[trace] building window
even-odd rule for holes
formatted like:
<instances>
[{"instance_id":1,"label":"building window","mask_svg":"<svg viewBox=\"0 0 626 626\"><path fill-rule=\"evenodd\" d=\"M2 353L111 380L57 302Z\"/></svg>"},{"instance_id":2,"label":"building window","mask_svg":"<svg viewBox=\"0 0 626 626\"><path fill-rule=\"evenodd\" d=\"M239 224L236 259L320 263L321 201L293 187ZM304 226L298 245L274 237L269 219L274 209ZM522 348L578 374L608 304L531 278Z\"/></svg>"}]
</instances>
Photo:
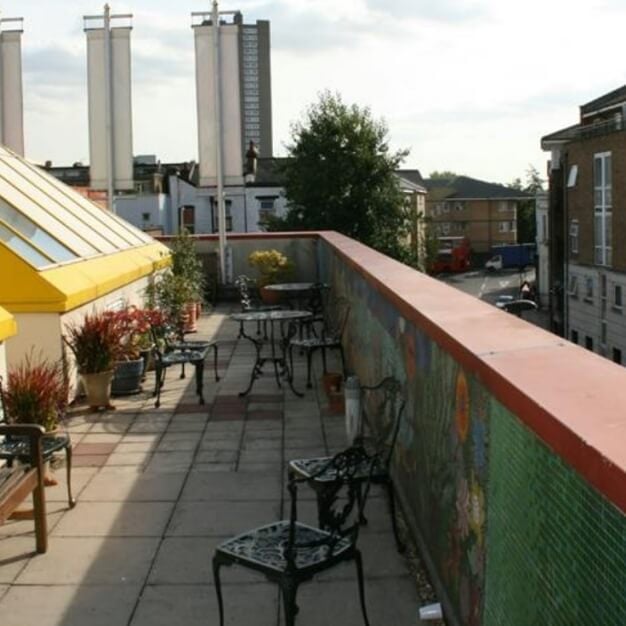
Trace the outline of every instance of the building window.
<instances>
[{"instance_id":1,"label":"building window","mask_svg":"<svg viewBox=\"0 0 626 626\"><path fill-rule=\"evenodd\" d=\"M446 222L445 222L441 224L443 234L448 235L450 231L450 223Z\"/></svg>"},{"instance_id":2,"label":"building window","mask_svg":"<svg viewBox=\"0 0 626 626\"><path fill-rule=\"evenodd\" d=\"M578 295L578 277L575 275L570 275L569 279L568 290L568 295L572 296L573 297L577 297Z\"/></svg>"},{"instance_id":3,"label":"building window","mask_svg":"<svg viewBox=\"0 0 626 626\"><path fill-rule=\"evenodd\" d=\"M142 221L145 222L149 222L150 220L150 213L142 213Z\"/></svg>"},{"instance_id":4,"label":"building window","mask_svg":"<svg viewBox=\"0 0 626 626\"><path fill-rule=\"evenodd\" d=\"M501 212L505 212L509 210L509 202L505 200L504 201L500 201L498 204L498 211Z\"/></svg>"},{"instance_id":5,"label":"building window","mask_svg":"<svg viewBox=\"0 0 626 626\"><path fill-rule=\"evenodd\" d=\"M578 165L574 164L570 168L568 176L567 187L569 188L573 188L576 186L578 171Z\"/></svg>"},{"instance_id":6,"label":"building window","mask_svg":"<svg viewBox=\"0 0 626 626\"><path fill-rule=\"evenodd\" d=\"M450 204L446 202L444 202L443 205L443 212L447 213L448 212L450 211Z\"/></svg>"},{"instance_id":7,"label":"building window","mask_svg":"<svg viewBox=\"0 0 626 626\"><path fill-rule=\"evenodd\" d=\"M585 348L589 350L593 351L593 340L589 335L585 336Z\"/></svg>"},{"instance_id":8,"label":"building window","mask_svg":"<svg viewBox=\"0 0 626 626\"><path fill-rule=\"evenodd\" d=\"M499 222L499 232L504 233L509 232L509 230L510 222L506 221L508 222Z\"/></svg>"},{"instance_id":9,"label":"building window","mask_svg":"<svg viewBox=\"0 0 626 626\"><path fill-rule=\"evenodd\" d=\"M593 299L593 278L589 276L585 278L585 300L590 301L594 300Z\"/></svg>"},{"instance_id":10,"label":"building window","mask_svg":"<svg viewBox=\"0 0 626 626\"><path fill-rule=\"evenodd\" d=\"M610 266L612 261L612 189L611 156L610 152L594 154L594 236L595 264Z\"/></svg>"},{"instance_id":11,"label":"building window","mask_svg":"<svg viewBox=\"0 0 626 626\"><path fill-rule=\"evenodd\" d=\"M510 233L511 232L516 232L516 223L515 221L511 221L509 224Z\"/></svg>"},{"instance_id":12,"label":"building window","mask_svg":"<svg viewBox=\"0 0 626 626\"><path fill-rule=\"evenodd\" d=\"M570 252L573 254L578 254L579 250L579 225L578 220L574 219L570 222Z\"/></svg>"},{"instance_id":13,"label":"building window","mask_svg":"<svg viewBox=\"0 0 626 626\"><path fill-rule=\"evenodd\" d=\"M455 211L463 211L465 208L464 203L462 202L456 202L454 206Z\"/></svg>"},{"instance_id":14,"label":"building window","mask_svg":"<svg viewBox=\"0 0 626 626\"><path fill-rule=\"evenodd\" d=\"M615 363L620 364L622 364L622 353L621 349L615 348L613 348L612 353L612 359Z\"/></svg>"},{"instance_id":15,"label":"building window","mask_svg":"<svg viewBox=\"0 0 626 626\"><path fill-rule=\"evenodd\" d=\"M578 332L577 330L571 330L571 342L575 344L578 344L579 337Z\"/></svg>"},{"instance_id":16,"label":"building window","mask_svg":"<svg viewBox=\"0 0 626 626\"><path fill-rule=\"evenodd\" d=\"M600 342L602 346L606 346L607 340L607 330L608 326L606 321L602 319L601 324L601 337Z\"/></svg>"},{"instance_id":17,"label":"building window","mask_svg":"<svg viewBox=\"0 0 626 626\"><path fill-rule=\"evenodd\" d=\"M614 307L617 309L621 310L623 305L622 302L622 286L620 285L614 285Z\"/></svg>"}]
</instances>

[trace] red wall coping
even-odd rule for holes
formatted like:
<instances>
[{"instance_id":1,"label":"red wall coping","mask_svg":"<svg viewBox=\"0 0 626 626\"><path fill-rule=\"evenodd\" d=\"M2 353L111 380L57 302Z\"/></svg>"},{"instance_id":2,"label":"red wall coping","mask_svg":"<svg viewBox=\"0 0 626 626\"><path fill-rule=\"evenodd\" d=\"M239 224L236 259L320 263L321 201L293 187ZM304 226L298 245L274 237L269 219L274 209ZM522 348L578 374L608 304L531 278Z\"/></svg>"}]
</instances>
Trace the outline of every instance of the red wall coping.
<instances>
[{"instance_id":1,"label":"red wall coping","mask_svg":"<svg viewBox=\"0 0 626 626\"><path fill-rule=\"evenodd\" d=\"M449 286L429 277L339 233L325 232L318 234L338 255L396 307L403 316L425 332L465 368L474 374L497 399L535 433L548 446L626 514L626 370L612 362Z\"/></svg>"},{"instance_id":2,"label":"red wall coping","mask_svg":"<svg viewBox=\"0 0 626 626\"><path fill-rule=\"evenodd\" d=\"M263 232L241 233L227 233L226 240L251 240L262 239L266 240L277 239L290 239L305 238L316 239L326 231L296 231L292 232ZM219 234L195 234L190 236L194 239L202 241L219 241ZM160 235L153 238L158 241L165 242L175 239L176 235Z\"/></svg>"}]
</instances>

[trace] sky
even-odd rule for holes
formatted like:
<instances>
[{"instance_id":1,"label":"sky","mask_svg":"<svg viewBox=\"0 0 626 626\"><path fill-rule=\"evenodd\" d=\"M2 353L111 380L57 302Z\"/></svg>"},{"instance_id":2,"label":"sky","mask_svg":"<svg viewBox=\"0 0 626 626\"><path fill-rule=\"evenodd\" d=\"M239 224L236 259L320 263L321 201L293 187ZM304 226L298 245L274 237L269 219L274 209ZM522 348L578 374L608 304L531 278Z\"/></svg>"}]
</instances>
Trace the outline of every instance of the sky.
<instances>
[{"instance_id":1,"label":"sky","mask_svg":"<svg viewBox=\"0 0 626 626\"><path fill-rule=\"evenodd\" d=\"M345 102L369 108L374 118L386 121L391 148L410 150L403 167L419 169L424 176L435 170L447 170L492 182L507 183L518 177L523 179L530 164L544 174L548 155L540 150L540 137L577 122L579 106L626 83L626 65L623 52L623 25L626 19L626 0L588 0L583 4L566 0L255 0L237 0L219 3L220 10L242 10L245 22L270 19L274 155L285 156L292 126L318 98L320 92L327 89L340 94ZM51 160L56 166L88 161L86 51L82 15L102 14L104 4L81 0L4 0L0 5L2 17L24 17L23 56L26 156L37 161ZM133 99L133 145L135 154L155 154L163 162L197 159L194 56L190 11L210 10L210 1L134 0L120 2L110 1L114 13L133 13L132 51Z\"/></svg>"}]
</instances>

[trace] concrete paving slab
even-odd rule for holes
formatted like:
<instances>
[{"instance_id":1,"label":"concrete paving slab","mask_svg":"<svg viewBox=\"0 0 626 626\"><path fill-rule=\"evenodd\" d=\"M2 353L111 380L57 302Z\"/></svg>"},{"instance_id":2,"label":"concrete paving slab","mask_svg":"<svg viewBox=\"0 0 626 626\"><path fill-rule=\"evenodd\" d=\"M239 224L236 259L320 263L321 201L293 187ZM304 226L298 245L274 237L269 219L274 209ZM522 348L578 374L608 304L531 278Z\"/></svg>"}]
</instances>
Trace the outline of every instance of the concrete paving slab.
<instances>
[{"instance_id":1,"label":"concrete paving slab","mask_svg":"<svg viewBox=\"0 0 626 626\"><path fill-rule=\"evenodd\" d=\"M26 566L32 557L36 556L35 547L34 535L32 536L19 536L3 537L0 541L0 583L12 583Z\"/></svg>"},{"instance_id":2,"label":"concrete paving slab","mask_svg":"<svg viewBox=\"0 0 626 626\"><path fill-rule=\"evenodd\" d=\"M215 549L227 537L168 537L162 542L153 568L149 580L149 584L213 584L212 559ZM266 581L263 574L241 567L234 567L222 571L223 584L257 583Z\"/></svg>"},{"instance_id":3,"label":"concrete paving slab","mask_svg":"<svg viewBox=\"0 0 626 626\"><path fill-rule=\"evenodd\" d=\"M2 615L2 626L109 626L127 624L142 586L135 585L96 586L80 585L25 586L15 585L0 599L0 615Z\"/></svg>"},{"instance_id":4,"label":"concrete paving slab","mask_svg":"<svg viewBox=\"0 0 626 626\"><path fill-rule=\"evenodd\" d=\"M235 463L239 455L238 450L200 450L194 460L194 464L199 463Z\"/></svg>"},{"instance_id":5,"label":"concrete paving slab","mask_svg":"<svg viewBox=\"0 0 626 626\"><path fill-rule=\"evenodd\" d=\"M186 476L186 472L172 473L152 473L120 471L118 467L105 467L98 473L81 495L81 502L144 501L174 501L178 498L181 488Z\"/></svg>"},{"instance_id":6,"label":"concrete paving slab","mask_svg":"<svg viewBox=\"0 0 626 626\"><path fill-rule=\"evenodd\" d=\"M302 585L298 591L297 602L300 609L297 620L298 626L327 626L334 624L345 626L363 626L363 619L359 602L356 568L354 568L354 579L350 581L317 582ZM418 607L415 589L411 580L405 577L366 580L365 589L365 599L370 623L398 626L416 626L420 623L418 619Z\"/></svg>"},{"instance_id":7,"label":"concrete paving slab","mask_svg":"<svg viewBox=\"0 0 626 626\"><path fill-rule=\"evenodd\" d=\"M48 552L30 560L16 580L16 584L31 585L64 585L68 584L95 585L99 584L114 585L142 584L145 580L158 547L159 542L158 538L75 537L56 537L50 543Z\"/></svg>"},{"instance_id":8,"label":"concrete paving slab","mask_svg":"<svg viewBox=\"0 0 626 626\"><path fill-rule=\"evenodd\" d=\"M207 626L207 624L218 624L218 611L214 587L205 585L157 585L147 587L142 595L136 612L130 626L170 626L177 624L188 626ZM251 585L224 588L225 618L226 624L233 625L276 626L278 603L278 597L275 586L264 584Z\"/></svg>"},{"instance_id":9,"label":"concrete paving slab","mask_svg":"<svg viewBox=\"0 0 626 626\"><path fill-rule=\"evenodd\" d=\"M182 501L194 500L199 501L247 501L267 500L275 502L280 499L281 483L279 477L256 474L243 474L239 472L221 473L217 475L191 470L181 496Z\"/></svg>"},{"instance_id":10,"label":"concrete paving slab","mask_svg":"<svg viewBox=\"0 0 626 626\"><path fill-rule=\"evenodd\" d=\"M173 472L175 473L187 471L191 465L193 457L193 451L181 451L177 452L157 452L153 454L150 461L146 467L146 472L160 472L164 473Z\"/></svg>"},{"instance_id":11,"label":"concrete paving slab","mask_svg":"<svg viewBox=\"0 0 626 626\"><path fill-rule=\"evenodd\" d=\"M79 506L66 513L52 532L50 537L63 536L121 536L148 537L161 536L165 528L174 505L168 502L83 502Z\"/></svg>"},{"instance_id":12,"label":"concrete paving slab","mask_svg":"<svg viewBox=\"0 0 626 626\"><path fill-rule=\"evenodd\" d=\"M166 533L167 536L232 536L252 528L278 520L280 506L278 502L257 501L253 502L225 502L225 506L216 507L214 502L181 501L177 505Z\"/></svg>"}]
</instances>

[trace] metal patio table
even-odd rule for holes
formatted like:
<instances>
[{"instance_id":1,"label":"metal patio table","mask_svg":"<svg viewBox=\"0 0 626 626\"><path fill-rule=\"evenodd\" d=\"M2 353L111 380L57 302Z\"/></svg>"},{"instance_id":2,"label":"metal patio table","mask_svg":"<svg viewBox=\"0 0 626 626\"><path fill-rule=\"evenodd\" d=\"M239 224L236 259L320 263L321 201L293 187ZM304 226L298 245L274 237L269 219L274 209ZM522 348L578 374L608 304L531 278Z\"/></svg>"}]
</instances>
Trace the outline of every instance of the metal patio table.
<instances>
[{"instance_id":1,"label":"metal patio table","mask_svg":"<svg viewBox=\"0 0 626 626\"><path fill-rule=\"evenodd\" d=\"M281 388L281 376L285 377L293 393L300 397L304 396L293 387L293 372L290 371L286 356L286 348L283 331L285 323L299 322L309 319L312 315L311 311L291 310L279 310L277 311L264 311L233 313L230 318L241 323L244 328L242 336L252 342L255 347L256 357L248 387L238 395L246 396L251 390L256 379L261 375L264 364L268 361L272 362L276 381L279 388ZM246 322L264 322L269 324L270 328L269 338L257 336L253 337L245 332L245 326ZM263 347L269 343L270 356L263 356ZM277 323L279 327L278 336L276 329Z\"/></svg>"}]
</instances>

